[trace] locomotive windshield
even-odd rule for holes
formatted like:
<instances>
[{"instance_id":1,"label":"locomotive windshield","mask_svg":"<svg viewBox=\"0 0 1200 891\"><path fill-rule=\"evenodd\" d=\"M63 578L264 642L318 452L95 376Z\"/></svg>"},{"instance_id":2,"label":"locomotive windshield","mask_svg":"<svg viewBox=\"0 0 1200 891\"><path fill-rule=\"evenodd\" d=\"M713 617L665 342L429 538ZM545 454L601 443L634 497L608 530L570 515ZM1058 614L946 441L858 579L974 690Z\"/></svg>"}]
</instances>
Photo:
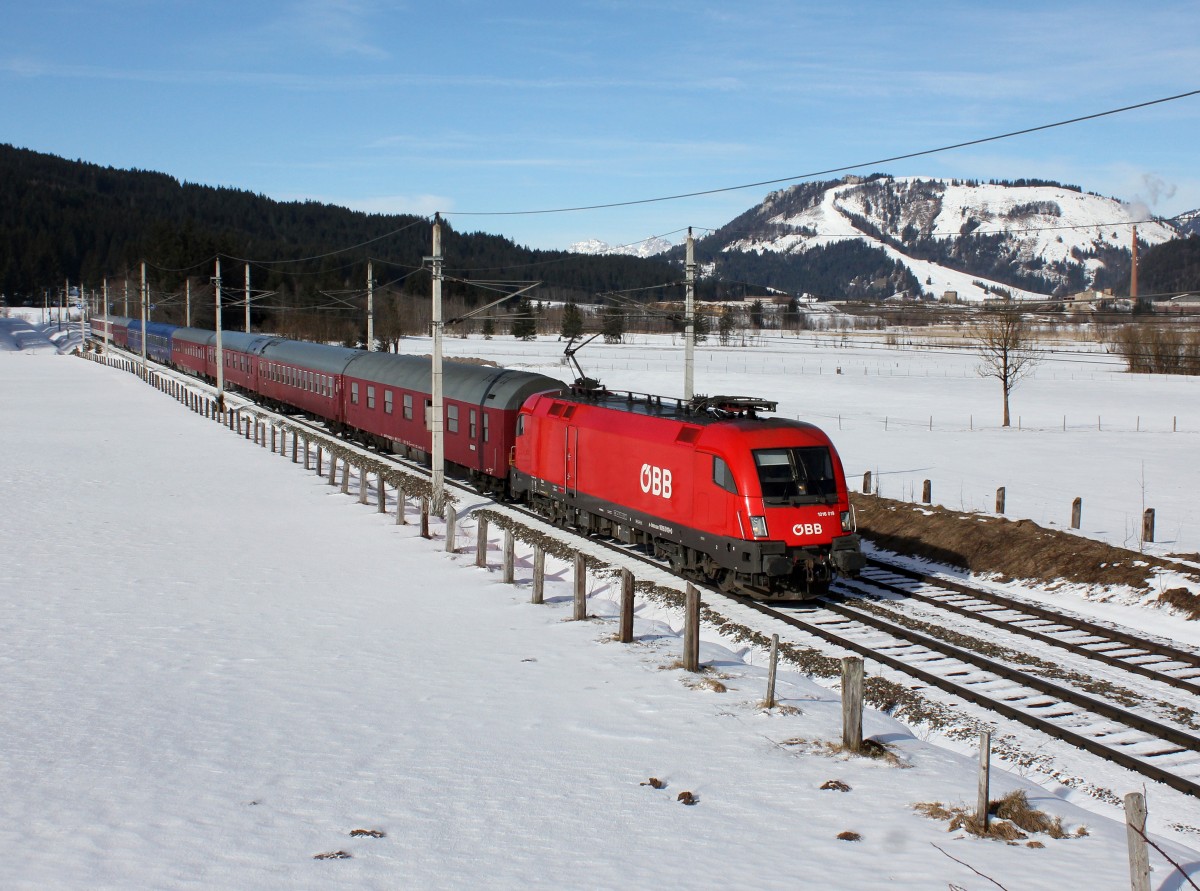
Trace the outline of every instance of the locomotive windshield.
<instances>
[{"instance_id":1,"label":"locomotive windshield","mask_svg":"<svg viewBox=\"0 0 1200 891\"><path fill-rule=\"evenodd\" d=\"M753 454L757 468L764 501L770 504L832 503L837 500L837 490L829 448L821 446L754 450Z\"/></svg>"}]
</instances>

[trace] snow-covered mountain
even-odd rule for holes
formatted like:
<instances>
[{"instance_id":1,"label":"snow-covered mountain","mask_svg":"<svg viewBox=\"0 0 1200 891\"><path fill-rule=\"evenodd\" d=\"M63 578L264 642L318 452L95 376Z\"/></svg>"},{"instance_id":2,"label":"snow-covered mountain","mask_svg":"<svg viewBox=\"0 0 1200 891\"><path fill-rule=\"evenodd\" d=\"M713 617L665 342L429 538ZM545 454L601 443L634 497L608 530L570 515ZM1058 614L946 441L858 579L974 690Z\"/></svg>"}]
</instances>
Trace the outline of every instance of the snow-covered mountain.
<instances>
[{"instance_id":1,"label":"snow-covered mountain","mask_svg":"<svg viewBox=\"0 0 1200 891\"><path fill-rule=\"evenodd\" d=\"M641 257L649 257L663 253L671 249L674 245L670 242L656 236L653 236L644 240L624 245L612 246L605 242L593 239L574 243L566 249L574 253L597 255L629 255Z\"/></svg>"},{"instance_id":2,"label":"snow-covered mountain","mask_svg":"<svg viewBox=\"0 0 1200 891\"><path fill-rule=\"evenodd\" d=\"M887 297L896 294L939 297L952 290L963 300L978 300L1001 291L1027 300L1110 286L1117 294L1128 284L1133 223L1142 247L1159 244L1185 233L1171 222L1149 221L1146 209L1052 183L987 184L970 181L877 175L801 185L778 191L701 242L705 258L716 260L719 274L824 296Z\"/></svg>"}]
</instances>

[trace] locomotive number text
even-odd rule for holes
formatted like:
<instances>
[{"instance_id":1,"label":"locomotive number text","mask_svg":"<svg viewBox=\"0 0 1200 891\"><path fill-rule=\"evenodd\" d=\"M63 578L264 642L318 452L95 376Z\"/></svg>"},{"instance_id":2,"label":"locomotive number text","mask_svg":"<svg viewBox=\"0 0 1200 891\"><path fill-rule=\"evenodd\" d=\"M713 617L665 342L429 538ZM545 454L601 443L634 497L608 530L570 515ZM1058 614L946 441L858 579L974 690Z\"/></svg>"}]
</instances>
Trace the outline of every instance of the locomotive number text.
<instances>
[{"instance_id":1,"label":"locomotive number text","mask_svg":"<svg viewBox=\"0 0 1200 891\"><path fill-rule=\"evenodd\" d=\"M793 534L797 536L820 536L823 532L823 526L819 523L806 523L804 524L795 524L792 530Z\"/></svg>"},{"instance_id":2,"label":"locomotive number text","mask_svg":"<svg viewBox=\"0 0 1200 891\"><path fill-rule=\"evenodd\" d=\"M668 499L672 498L672 475L671 470L643 463L640 474L640 484L643 492Z\"/></svg>"}]
</instances>

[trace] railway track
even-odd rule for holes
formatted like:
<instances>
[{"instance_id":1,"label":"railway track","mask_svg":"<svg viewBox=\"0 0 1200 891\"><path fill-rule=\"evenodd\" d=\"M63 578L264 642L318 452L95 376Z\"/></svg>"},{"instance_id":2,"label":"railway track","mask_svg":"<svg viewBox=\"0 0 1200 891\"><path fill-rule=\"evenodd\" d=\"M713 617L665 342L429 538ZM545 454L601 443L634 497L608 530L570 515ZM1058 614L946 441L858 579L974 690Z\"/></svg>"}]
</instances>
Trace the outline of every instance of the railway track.
<instances>
[{"instance_id":1,"label":"railway track","mask_svg":"<svg viewBox=\"0 0 1200 891\"><path fill-rule=\"evenodd\" d=\"M1049 680L1005 662L931 636L866 612L850 603L823 602L820 610L799 610L736 597L741 604L789 626L909 676L925 684L1068 743L1177 790L1200 798L1200 736L1148 717L1138 711Z\"/></svg>"},{"instance_id":2,"label":"railway track","mask_svg":"<svg viewBox=\"0 0 1200 891\"><path fill-rule=\"evenodd\" d=\"M839 581L833 590L844 598L840 603L828 599L802 610L720 593L703 585L711 600L727 599L809 635L865 657L913 679L1077 747L1182 792L1200 798L1200 731L1152 718L1114 698L1082 692L1070 685L983 653L989 646L963 645L963 619L984 624L1024 638L1162 685L1200 713L1200 670L1200 655L1157 641L1146 640L1126 631L1054 612L1041 606L873 559L858 582ZM945 626L960 643L953 643L873 606L890 598L919 603L951 616ZM266 411L247 398L227 395L236 402L345 445L347 441L305 418ZM660 562L614 543L588 539L623 559L666 571ZM519 513L570 544L575 535L513 505L501 505L502 509ZM410 472L428 475L428 469L392 455L356 446L364 455L397 463ZM159 373L170 374L194 387L208 388L193 377L164 369ZM461 493L480 498L471 488L455 486Z\"/></svg>"},{"instance_id":3,"label":"railway track","mask_svg":"<svg viewBox=\"0 0 1200 891\"><path fill-rule=\"evenodd\" d=\"M1028 601L910 569L888 561L870 558L861 579L876 589L987 624L1113 667L1157 681L1184 692L1200 695L1200 653L1180 648L1166 641L1150 639L1131 634L1123 629L1054 611Z\"/></svg>"}]
</instances>

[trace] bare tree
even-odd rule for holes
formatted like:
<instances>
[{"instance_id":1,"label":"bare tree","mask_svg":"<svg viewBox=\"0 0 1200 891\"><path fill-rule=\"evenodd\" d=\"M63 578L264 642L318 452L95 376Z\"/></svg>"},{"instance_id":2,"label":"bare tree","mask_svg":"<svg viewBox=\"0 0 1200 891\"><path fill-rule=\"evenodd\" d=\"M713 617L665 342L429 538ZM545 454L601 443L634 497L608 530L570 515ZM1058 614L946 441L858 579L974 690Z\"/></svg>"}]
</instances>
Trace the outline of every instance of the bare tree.
<instances>
[{"instance_id":1,"label":"bare tree","mask_svg":"<svg viewBox=\"0 0 1200 891\"><path fill-rule=\"evenodd\" d=\"M1001 382L1003 393L1003 427L1010 427L1010 394L1017 382L1031 371L1040 360L1034 345L1033 329L1017 303L1009 300L1003 303L983 310L978 321L970 327L968 335L981 359L978 369L979 376L994 378Z\"/></svg>"}]
</instances>

